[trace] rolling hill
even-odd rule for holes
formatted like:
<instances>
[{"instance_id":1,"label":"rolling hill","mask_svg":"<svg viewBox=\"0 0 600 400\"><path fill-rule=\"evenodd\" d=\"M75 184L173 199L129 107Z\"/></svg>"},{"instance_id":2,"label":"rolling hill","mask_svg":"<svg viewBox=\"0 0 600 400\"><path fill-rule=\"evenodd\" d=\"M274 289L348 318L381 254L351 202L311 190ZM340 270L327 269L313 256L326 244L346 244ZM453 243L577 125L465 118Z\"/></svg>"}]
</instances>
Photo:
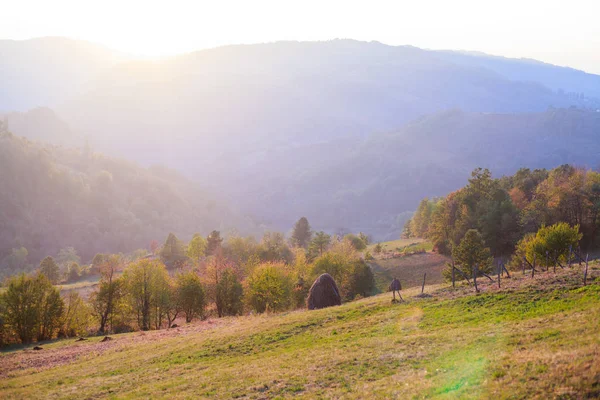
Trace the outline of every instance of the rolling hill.
<instances>
[{"instance_id":1,"label":"rolling hill","mask_svg":"<svg viewBox=\"0 0 600 400\"><path fill-rule=\"evenodd\" d=\"M427 298L418 298L419 287L402 292L406 303L391 303L389 293L319 310L222 318L181 325L174 329L113 335L111 341L105 342L99 336L76 342L74 338L41 344L43 351L33 351L30 347L0 353L0 391L10 398L36 399L41 398L219 398L434 398L596 398L599 393L600 365L597 361L600 336L591 334L600 322L600 286L596 282L582 288L580 271L570 270L556 274L538 274L533 280L519 275L503 281L503 288L481 281L482 294L474 295L472 287L459 285L454 291L445 284L426 288Z\"/></svg>"},{"instance_id":2,"label":"rolling hill","mask_svg":"<svg viewBox=\"0 0 600 400\"><path fill-rule=\"evenodd\" d=\"M244 234L257 228L254 222L196 183L169 169L157 166L146 168L124 160L107 157L86 148L76 149L48 145L30 141L5 132L0 134L0 245L0 260L8 255L13 248L25 247L29 252L27 261L36 265L45 255L56 255L59 249L69 246L76 248L84 262L90 260L97 252L126 253L139 248L148 248L152 240L162 242L171 231L188 240L195 231L205 234L214 229L226 230L235 229ZM18 271L1 270L0 275Z\"/></svg>"}]
</instances>

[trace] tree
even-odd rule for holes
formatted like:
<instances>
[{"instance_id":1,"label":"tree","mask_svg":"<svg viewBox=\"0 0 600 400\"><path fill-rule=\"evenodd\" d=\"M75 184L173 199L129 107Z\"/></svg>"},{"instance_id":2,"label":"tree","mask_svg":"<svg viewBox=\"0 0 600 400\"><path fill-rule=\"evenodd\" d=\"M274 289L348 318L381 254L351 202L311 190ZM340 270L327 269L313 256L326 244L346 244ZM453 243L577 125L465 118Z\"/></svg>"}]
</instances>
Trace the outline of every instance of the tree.
<instances>
[{"instance_id":1,"label":"tree","mask_svg":"<svg viewBox=\"0 0 600 400\"><path fill-rule=\"evenodd\" d=\"M102 266L108 261L109 257L109 256L105 254L97 253L93 258L92 260L91 267L92 272L96 273L100 273Z\"/></svg>"},{"instance_id":2,"label":"tree","mask_svg":"<svg viewBox=\"0 0 600 400\"><path fill-rule=\"evenodd\" d=\"M375 285L374 276L371 269L364 260L358 259L351 262L349 266L345 269L347 270L341 282L340 289L341 293L346 300L354 300L357 296L366 297L371 296L375 290Z\"/></svg>"},{"instance_id":3,"label":"tree","mask_svg":"<svg viewBox=\"0 0 600 400\"><path fill-rule=\"evenodd\" d=\"M301 217L296 223L293 230L292 237L292 243L296 246L300 247L305 248L309 245L312 234L310 226L308 221L306 217Z\"/></svg>"},{"instance_id":4,"label":"tree","mask_svg":"<svg viewBox=\"0 0 600 400\"><path fill-rule=\"evenodd\" d=\"M90 310L89 306L81 297L77 291L71 291L65 296L64 301L65 305L63 314L61 319L60 326L59 336L68 337L81 336L86 334L89 325L90 317Z\"/></svg>"},{"instance_id":5,"label":"tree","mask_svg":"<svg viewBox=\"0 0 600 400\"><path fill-rule=\"evenodd\" d=\"M200 262L202 258L206 255L207 244L205 238L196 232L191 240L188 245L187 250L187 256L191 259L197 262Z\"/></svg>"},{"instance_id":6,"label":"tree","mask_svg":"<svg viewBox=\"0 0 600 400\"><path fill-rule=\"evenodd\" d=\"M75 282L80 278L81 274L81 268L78 263L74 262L69 265L69 266L67 270L67 281L70 282Z\"/></svg>"},{"instance_id":7,"label":"tree","mask_svg":"<svg viewBox=\"0 0 600 400\"><path fill-rule=\"evenodd\" d=\"M468 230L458 246L454 248L452 255L456 265L468 276L471 276L473 267L476 266L478 270L486 273L490 271L492 266L492 257L489 248L485 247L483 239L480 233L474 229Z\"/></svg>"},{"instance_id":8,"label":"tree","mask_svg":"<svg viewBox=\"0 0 600 400\"><path fill-rule=\"evenodd\" d=\"M165 264L172 268L179 266L187 260L186 250L184 245L173 233L169 233L162 248L160 252L160 256Z\"/></svg>"},{"instance_id":9,"label":"tree","mask_svg":"<svg viewBox=\"0 0 600 400\"><path fill-rule=\"evenodd\" d=\"M290 307L292 299L293 282L289 275L285 270L285 264L281 263L267 263L258 267L251 275L248 279L248 301L251 306L256 312L261 313L268 311L282 311Z\"/></svg>"},{"instance_id":10,"label":"tree","mask_svg":"<svg viewBox=\"0 0 600 400\"><path fill-rule=\"evenodd\" d=\"M374 251L376 254L380 254L383 250L383 249L380 243L377 243L375 247L374 246Z\"/></svg>"},{"instance_id":11,"label":"tree","mask_svg":"<svg viewBox=\"0 0 600 400\"><path fill-rule=\"evenodd\" d=\"M538 265L544 265L547 267L554 264L555 260L564 261L567 259L570 249L576 249L580 240L582 239L582 235L579 231L579 225L572 227L565 222L561 222L548 227L542 226L537 232L533 238L521 245L526 249L522 251L531 263L535 253ZM548 265L545 261L548 260Z\"/></svg>"},{"instance_id":12,"label":"tree","mask_svg":"<svg viewBox=\"0 0 600 400\"><path fill-rule=\"evenodd\" d=\"M13 248L8 256L4 260L3 264L5 264L8 269L8 274L20 272L24 272L27 267L27 263L28 251L24 246L19 248Z\"/></svg>"},{"instance_id":13,"label":"tree","mask_svg":"<svg viewBox=\"0 0 600 400\"><path fill-rule=\"evenodd\" d=\"M258 249L258 253L262 262L279 262L281 261L289 263L293 261L293 254L286 242L284 235L278 232L265 232Z\"/></svg>"},{"instance_id":14,"label":"tree","mask_svg":"<svg viewBox=\"0 0 600 400\"><path fill-rule=\"evenodd\" d=\"M331 236L322 231L316 233L310 244L309 250L309 254L310 254L314 257L318 256L322 256L323 254L328 248L331 242Z\"/></svg>"},{"instance_id":15,"label":"tree","mask_svg":"<svg viewBox=\"0 0 600 400\"><path fill-rule=\"evenodd\" d=\"M142 259L135 263L129 265L125 270L123 274L123 278L127 293L130 307L137 318L138 325L143 331L151 329L152 317L154 315L154 326L158 329L170 303L170 299L162 297L169 295L168 290L168 283L169 277L165 265L158 260Z\"/></svg>"},{"instance_id":16,"label":"tree","mask_svg":"<svg viewBox=\"0 0 600 400\"><path fill-rule=\"evenodd\" d=\"M366 234L360 231L358 236L365 244L365 246L368 246L371 242L371 238Z\"/></svg>"},{"instance_id":17,"label":"tree","mask_svg":"<svg viewBox=\"0 0 600 400\"><path fill-rule=\"evenodd\" d=\"M178 305L184 314L188 323L197 317L203 317L206 304L205 294L203 286L199 277L196 273L190 271L188 272L178 274L176 278L176 285L177 301Z\"/></svg>"},{"instance_id":18,"label":"tree","mask_svg":"<svg viewBox=\"0 0 600 400\"><path fill-rule=\"evenodd\" d=\"M47 256L40 262L39 272L44 275L49 279L52 284L58 283L60 279L60 273L59 266L51 256Z\"/></svg>"},{"instance_id":19,"label":"tree","mask_svg":"<svg viewBox=\"0 0 600 400\"><path fill-rule=\"evenodd\" d=\"M56 262L61 266L66 266L72 264L70 263L75 263L80 264L81 260L76 251L74 247L65 247L67 248L60 249L58 253L56 258Z\"/></svg>"},{"instance_id":20,"label":"tree","mask_svg":"<svg viewBox=\"0 0 600 400\"><path fill-rule=\"evenodd\" d=\"M356 250L359 251L366 249L367 245L360 237L353 234L346 234L348 235L344 236L344 240L349 241Z\"/></svg>"},{"instance_id":21,"label":"tree","mask_svg":"<svg viewBox=\"0 0 600 400\"><path fill-rule=\"evenodd\" d=\"M4 317L5 323L24 344L31 343L35 337L37 341L51 339L59 326L64 304L57 289L52 284L45 275L40 274L34 277L28 277L21 275L10 279L6 290L0 297L0 303L4 304L5 310Z\"/></svg>"},{"instance_id":22,"label":"tree","mask_svg":"<svg viewBox=\"0 0 600 400\"><path fill-rule=\"evenodd\" d=\"M90 296L90 302L92 306L93 312L99 321L99 332L104 333L109 324L114 328L113 317L117 312L125 293L122 279L116 277L116 273L121 264L121 258L115 254L106 258L104 263L99 266L101 277L98 287Z\"/></svg>"},{"instance_id":23,"label":"tree","mask_svg":"<svg viewBox=\"0 0 600 400\"><path fill-rule=\"evenodd\" d=\"M232 268L226 268L223 272L216 287L216 306L219 317L230 315L241 315L243 308L242 300L243 298L243 288Z\"/></svg>"},{"instance_id":24,"label":"tree","mask_svg":"<svg viewBox=\"0 0 600 400\"><path fill-rule=\"evenodd\" d=\"M220 231L213 230L207 237L207 242L206 255L211 256L209 255L214 255L217 250L221 248L221 243L222 245L223 240L220 235Z\"/></svg>"}]
</instances>

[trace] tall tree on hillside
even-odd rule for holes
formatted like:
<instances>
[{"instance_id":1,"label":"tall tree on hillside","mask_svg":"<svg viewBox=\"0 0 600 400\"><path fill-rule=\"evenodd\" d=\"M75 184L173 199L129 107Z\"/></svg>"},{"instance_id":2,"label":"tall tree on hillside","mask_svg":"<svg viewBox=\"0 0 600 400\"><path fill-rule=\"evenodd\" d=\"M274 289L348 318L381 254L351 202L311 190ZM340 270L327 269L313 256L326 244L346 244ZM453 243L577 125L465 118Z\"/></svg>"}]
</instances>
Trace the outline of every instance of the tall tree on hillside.
<instances>
[{"instance_id":1,"label":"tall tree on hillside","mask_svg":"<svg viewBox=\"0 0 600 400\"><path fill-rule=\"evenodd\" d=\"M185 314L186 322L190 322L197 317L203 317L206 304L205 292L199 276L195 273L191 271L177 274L176 281L177 302L183 313Z\"/></svg>"},{"instance_id":2,"label":"tall tree on hillside","mask_svg":"<svg viewBox=\"0 0 600 400\"><path fill-rule=\"evenodd\" d=\"M99 267L101 278L97 288L90 296L90 301L94 313L99 321L99 332L104 333L109 325L113 326L112 321L114 315L117 311L124 294L124 286L122 280L116 277L117 271L122 264L121 258L115 254L111 256L107 256L104 262Z\"/></svg>"},{"instance_id":3,"label":"tall tree on hillside","mask_svg":"<svg viewBox=\"0 0 600 400\"><path fill-rule=\"evenodd\" d=\"M322 256L323 254L328 248L331 242L331 236L322 231L316 233L310 244L309 249L310 258L313 258L317 256Z\"/></svg>"},{"instance_id":4,"label":"tall tree on hillside","mask_svg":"<svg viewBox=\"0 0 600 400\"><path fill-rule=\"evenodd\" d=\"M221 247L223 240L221 236L219 231L213 230L207 237L207 242L206 255L210 256L215 254L216 250L221 248Z\"/></svg>"},{"instance_id":5,"label":"tall tree on hillside","mask_svg":"<svg viewBox=\"0 0 600 400\"><path fill-rule=\"evenodd\" d=\"M60 270L58 265L55 261L53 257L47 256L41 261L39 269L40 273L48 278L52 284L58 283L60 279Z\"/></svg>"},{"instance_id":6,"label":"tall tree on hillside","mask_svg":"<svg viewBox=\"0 0 600 400\"><path fill-rule=\"evenodd\" d=\"M141 330L150 330L152 321L151 317L154 310L162 306L161 301L162 290L166 288L169 278L165 265L157 260L142 259L126 268L123 275L123 279L128 293L131 308L138 317L138 325ZM155 316L155 327L159 329L161 321L161 313L157 312Z\"/></svg>"},{"instance_id":7,"label":"tall tree on hillside","mask_svg":"<svg viewBox=\"0 0 600 400\"><path fill-rule=\"evenodd\" d=\"M184 245L173 233L169 233L165 242L160 252L160 256L164 263L170 267L175 267L179 266L187 260L186 250Z\"/></svg>"},{"instance_id":8,"label":"tall tree on hillside","mask_svg":"<svg viewBox=\"0 0 600 400\"><path fill-rule=\"evenodd\" d=\"M216 305L219 317L230 315L238 315L242 313L243 309L242 298L243 300L243 288L232 268L226 268L223 272L216 288Z\"/></svg>"},{"instance_id":9,"label":"tall tree on hillside","mask_svg":"<svg viewBox=\"0 0 600 400\"><path fill-rule=\"evenodd\" d=\"M486 247L483 239L480 233L475 228L467 231L460 244L453 249L452 255L455 262L467 276L471 276L473 267L476 266L481 272L489 272L492 266L493 259L490 250Z\"/></svg>"},{"instance_id":10,"label":"tall tree on hillside","mask_svg":"<svg viewBox=\"0 0 600 400\"><path fill-rule=\"evenodd\" d=\"M310 226L308 221L306 217L301 217L296 223L293 230L292 236L292 240L293 244L299 247L305 248L309 245L312 234Z\"/></svg>"},{"instance_id":11,"label":"tall tree on hillside","mask_svg":"<svg viewBox=\"0 0 600 400\"><path fill-rule=\"evenodd\" d=\"M195 262L199 262L206 254L207 246L206 240L200 234L196 233L191 240L188 245L187 250L187 256Z\"/></svg>"}]
</instances>

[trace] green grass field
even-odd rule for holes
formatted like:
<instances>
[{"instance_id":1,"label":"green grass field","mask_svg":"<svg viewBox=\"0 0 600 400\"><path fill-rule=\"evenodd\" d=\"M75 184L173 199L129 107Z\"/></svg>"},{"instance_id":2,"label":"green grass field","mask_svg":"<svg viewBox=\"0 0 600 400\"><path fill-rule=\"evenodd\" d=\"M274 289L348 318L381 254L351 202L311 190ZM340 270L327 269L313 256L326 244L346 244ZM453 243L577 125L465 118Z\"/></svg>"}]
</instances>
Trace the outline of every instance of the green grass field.
<instances>
[{"instance_id":1,"label":"green grass field","mask_svg":"<svg viewBox=\"0 0 600 400\"><path fill-rule=\"evenodd\" d=\"M379 243L381 245L384 251L391 251L408 246L412 244L419 244L427 241L423 239L417 238L412 238L408 239L399 239L391 241L383 242ZM366 250L372 253L375 247L378 243L375 242L369 245Z\"/></svg>"},{"instance_id":2,"label":"green grass field","mask_svg":"<svg viewBox=\"0 0 600 400\"><path fill-rule=\"evenodd\" d=\"M405 303L391 304L389 293L323 310L208 320L165 331L113 335L113 341L99 344L100 337L77 343L72 340L64 340L45 345L42 351L22 350L7 352L0 356L0 393L2 398L283 398L295 396L307 398L499 398L598 398L600 394L600 286L598 267L591 272L592 284L581 288L580 271L541 274L533 280L516 274L512 279L503 281L503 290L482 282L482 293L474 295L471 287L462 286L453 291L446 284L426 287L429 298L414 297L421 288L404 291Z\"/></svg>"}]
</instances>

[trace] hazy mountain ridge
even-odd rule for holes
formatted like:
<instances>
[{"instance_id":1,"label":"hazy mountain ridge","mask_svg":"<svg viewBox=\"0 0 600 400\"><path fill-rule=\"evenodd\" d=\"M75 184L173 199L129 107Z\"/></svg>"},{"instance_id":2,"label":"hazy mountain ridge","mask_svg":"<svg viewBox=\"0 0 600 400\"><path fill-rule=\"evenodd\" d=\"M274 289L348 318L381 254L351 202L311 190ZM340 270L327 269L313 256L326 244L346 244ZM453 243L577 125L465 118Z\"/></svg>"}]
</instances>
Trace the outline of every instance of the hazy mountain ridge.
<instances>
[{"instance_id":1,"label":"hazy mountain ridge","mask_svg":"<svg viewBox=\"0 0 600 400\"><path fill-rule=\"evenodd\" d=\"M160 163L181 171L227 199L239 209L256 216L263 224L286 231L299 216L306 215L315 228L333 231L339 228L368 231L378 237L397 236L407 213L425 196L442 195L463 185L472 168L485 165L501 173L512 173L517 167L553 167L564 162L594 166L593 151L598 150L597 119L592 111L553 109L572 105L590 108L597 103L588 95L600 86L600 76L541 63L481 55L423 50L408 46L393 46L345 40L321 42L280 42L267 44L226 46L156 61L125 60L97 73L86 91L63 102L56 110L71 128L88 139L93 149L148 164ZM583 97L567 93L578 92L583 81L589 88ZM568 146L561 146L562 134L571 134ZM16 133L32 136L23 129L13 129ZM46 136L42 140L58 142Z\"/></svg>"},{"instance_id":2,"label":"hazy mountain ridge","mask_svg":"<svg viewBox=\"0 0 600 400\"><path fill-rule=\"evenodd\" d=\"M214 229L230 230L235 229L242 233L254 232L257 228L253 221L230 207L220 198L209 193L177 172L163 167L143 168L133 162L107 157L84 148L80 150L40 144L6 133L0 133L0 202L0 259L9 254L12 248L26 247L29 253L29 261L34 263L46 255L55 255L62 247L73 246L86 262L97 252L129 252L139 248L148 248L151 240L162 241L171 230L187 240L195 232L207 233Z\"/></svg>"}]
</instances>

